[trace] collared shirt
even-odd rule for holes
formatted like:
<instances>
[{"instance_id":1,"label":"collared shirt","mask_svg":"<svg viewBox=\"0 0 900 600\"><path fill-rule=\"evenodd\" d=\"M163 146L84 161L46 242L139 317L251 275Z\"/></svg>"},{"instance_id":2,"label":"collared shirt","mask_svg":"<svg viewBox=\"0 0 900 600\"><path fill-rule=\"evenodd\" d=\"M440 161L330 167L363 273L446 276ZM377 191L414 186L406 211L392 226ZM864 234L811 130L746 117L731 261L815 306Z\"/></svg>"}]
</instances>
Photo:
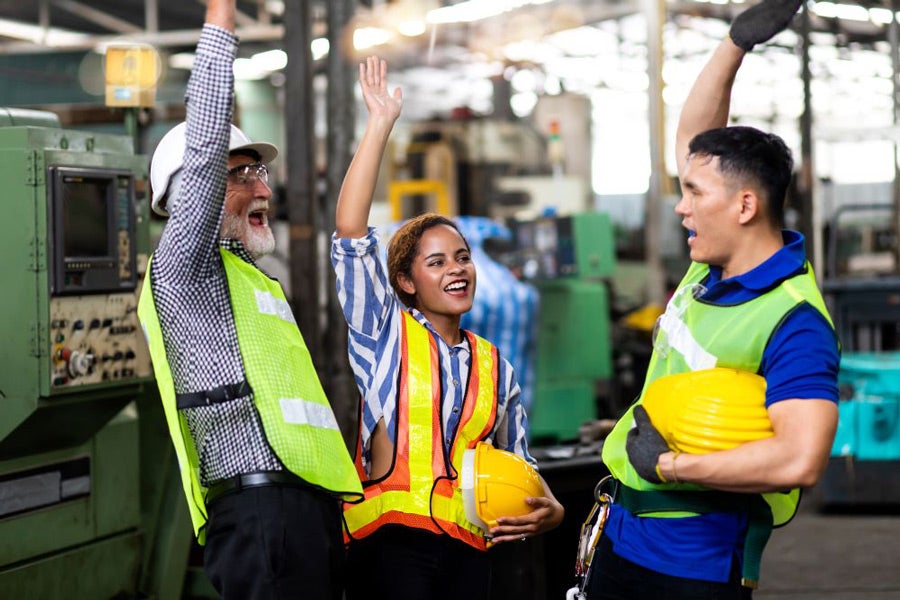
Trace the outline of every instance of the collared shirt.
<instances>
[{"instance_id":1,"label":"collared shirt","mask_svg":"<svg viewBox=\"0 0 900 600\"><path fill-rule=\"evenodd\" d=\"M714 513L684 518L662 518L636 517L615 503L611 508L605 531L613 543L616 554L649 569L673 576L721 582L728 581L733 558L740 556L747 521L746 515ZM789 314L775 331L765 349L759 371L767 383L766 404L792 399L813 399L838 400L837 377L839 365L839 350L833 328L815 308L804 303ZM792 231L783 231L784 246L767 260L747 273L723 281L721 268L710 266L710 275L703 283L706 290L701 297L704 301L724 306L741 303L764 294L804 268L805 254L803 235Z\"/></svg>"},{"instance_id":2,"label":"collared shirt","mask_svg":"<svg viewBox=\"0 0 900 600\"><path fill-rule=\"evenodd\" d=\"M377 238L374 229L370 228L366 238L354 239L333 237L331 257L336 274L338 297L349 327L349 358L363 402L360 430L366 460L372 432L379 420L383 419L389 436L393 440L397 420L396 407L400 352L402 311L407 310L399 300L389 283L379 256ZM453 347L444 341L420 311L409 309L416 320L428 329L437 341L441 375L443 432L453 432L459 423L469 375L470 349L465 339ZM527 449L527 418L520 400L520 391L513 368L502 356L499 365L498 407L496 423L490 437L494 447L513 452L536 464ZM448 452L452 441L448 438L443 441Z\"/></svg>"},{"instance_id":3,"label":"collared shirt","mask_svg":"<svg viewBox=\"0 0 900 600\"><path fill-rule=\"evenodd\" d=\"M233 97L233 62L237 49L237 38L227 30L208 24L203 28L186 94L187 113L186 146L180 197L169 201L170 216L151 264L152 288L176 393L199 392L244 381L245 377L231 306L226 276L219 252L220 244L251 264L253 260L238 241L218 239L223 210ZM200 462L200 479L204 485L242 473L283 468L266 442L251 395L230 402L183 410Z\"/></svg>"}]
</instances>

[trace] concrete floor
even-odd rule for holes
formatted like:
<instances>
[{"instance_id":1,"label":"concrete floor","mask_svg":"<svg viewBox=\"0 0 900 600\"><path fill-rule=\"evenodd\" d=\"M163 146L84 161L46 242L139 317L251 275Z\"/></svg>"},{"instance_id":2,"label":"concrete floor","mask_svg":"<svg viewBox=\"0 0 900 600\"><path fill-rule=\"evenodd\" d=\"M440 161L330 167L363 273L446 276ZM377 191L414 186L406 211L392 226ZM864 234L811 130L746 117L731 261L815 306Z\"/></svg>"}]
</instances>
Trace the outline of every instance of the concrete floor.
<instances>
[{"instance_id":1,"label":"concrete floor","mask_svg":"<svg viewBox=\"0 0 900 600\"><path fill-rule=\"evenodd\" d=\"M754 600L896 600L900 599L900 514L882 514L861 510L836 514L819 512L815 488L805 498L798 515L785 528L774 531L763 556L760 587L754 594Z\"/></svg>"}]
</instances>

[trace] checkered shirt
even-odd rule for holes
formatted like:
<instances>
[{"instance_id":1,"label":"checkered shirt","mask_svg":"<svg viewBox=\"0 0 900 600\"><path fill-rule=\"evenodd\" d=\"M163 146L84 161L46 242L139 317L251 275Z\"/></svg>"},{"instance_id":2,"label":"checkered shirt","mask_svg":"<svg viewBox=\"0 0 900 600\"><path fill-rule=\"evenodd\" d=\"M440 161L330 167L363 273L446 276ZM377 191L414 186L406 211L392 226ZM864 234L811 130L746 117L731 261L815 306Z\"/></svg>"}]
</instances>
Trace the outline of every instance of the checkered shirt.
<instances>
[{"instance_id":1,"label":"checkered shirt","mask_svg":"<svg viewBox=\"0 0 900 600\"><path fill-rule=\"evenodd\" d=\"M150 273L154 298L176 394L205 391L244 381L245 377L230 300L226 276L219 252L220 244L254 266L254 261L238 241L218 239L223 211L234 82L232 68L239 40L229 31L208 24L203 27L186 93L187 118L186 147L183 167L181 194L168 205L170 216L154 255ZM182 410L199 457L201 484L206 485L242 473L283 468L266 441L251 394L229 402Z\"/></svg>"}]
</instances>

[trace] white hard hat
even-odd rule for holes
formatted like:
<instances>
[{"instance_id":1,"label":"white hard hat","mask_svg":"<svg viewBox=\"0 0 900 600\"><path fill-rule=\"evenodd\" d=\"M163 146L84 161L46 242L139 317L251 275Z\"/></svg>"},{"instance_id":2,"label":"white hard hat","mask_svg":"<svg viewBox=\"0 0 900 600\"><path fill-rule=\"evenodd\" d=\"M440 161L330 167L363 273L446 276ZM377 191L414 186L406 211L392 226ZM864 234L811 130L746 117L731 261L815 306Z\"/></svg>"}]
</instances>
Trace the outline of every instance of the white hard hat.
<instances>
[{"instance_id":1,"label":"white hard hat","mask_svg":"<svg viewBox=\"0 0 900 600\"><path fill-rule=\"evenodd\" d=\"M153 195L151 206L153 211L167 218L166 201L169 197L177 197L181 181L180 177L186 143L185 138L186 123L180 123L165 134L157 146L151 159L150 172L150 181ZM239 128L232 124L228 151L248 150L256 152L260 157L260 162L267 164L277 157L278 151L274 145L263 142L253 142Z\"/></svg>"}]
</instances>

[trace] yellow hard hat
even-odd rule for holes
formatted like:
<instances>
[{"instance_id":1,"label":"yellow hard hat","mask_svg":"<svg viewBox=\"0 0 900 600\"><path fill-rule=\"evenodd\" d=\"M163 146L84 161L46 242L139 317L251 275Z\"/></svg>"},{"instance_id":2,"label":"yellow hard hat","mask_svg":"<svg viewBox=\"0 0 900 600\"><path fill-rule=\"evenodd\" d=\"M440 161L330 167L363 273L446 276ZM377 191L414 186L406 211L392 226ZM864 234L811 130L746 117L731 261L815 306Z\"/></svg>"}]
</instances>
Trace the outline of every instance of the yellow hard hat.
<instances>
[{"instance_id":1,"label":"yellow hard hat","mask_svg":"<svg viewBox=\"0 0 900 600\"><path fill-rule=\"evenodd\" d=\"M765 405L766 380L758 375L737 369L717 367L708 369L659 377L648 387L643 399L643 404L654 425L673 450L697 454L729 449L746 442L767 438L774 435Z\"/></svg>"},{"instance_id":2,"label":"yellow hard hat","mask_svg":"<svg viewBox=\"0 0 900 600\"><path fill-rule=\"evenodd\" d=\"M543 486L535 469L523 458L513 453L495 448L488 443L478 442L474 448L464 451L460 485L466 515L469 521L486 531L497 525L497 519L501 517L520 516L531 512L532 508L525 502L525 498L543 496Z\"/></svg>"}]
</instances>

